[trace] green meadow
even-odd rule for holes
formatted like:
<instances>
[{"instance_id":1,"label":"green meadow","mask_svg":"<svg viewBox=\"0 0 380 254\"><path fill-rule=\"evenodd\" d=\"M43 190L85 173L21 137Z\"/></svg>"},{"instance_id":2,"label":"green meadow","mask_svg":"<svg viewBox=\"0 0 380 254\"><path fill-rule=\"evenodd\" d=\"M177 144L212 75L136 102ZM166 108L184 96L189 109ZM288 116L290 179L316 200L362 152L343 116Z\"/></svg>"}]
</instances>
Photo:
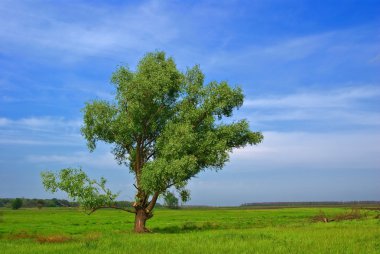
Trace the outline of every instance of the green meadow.
<instances>
[{"instance_id":1,"label":"green meadow","mask_svg":"<svg viewBox=\"0 0 380 254\"><path fill-rule=\"evenodd\" d=\"M153 218L148 221L148 226L153 232L146 234L137 234L132 232L134 220L133 215L117 210L100 210L89 216L75 208L53 208L12 210L8 209L0 209L0 253L139 253L356 253L380 253L380 227L379 210L359 210L363 218L334 221L328 223L312 221L314 217L322 212L330 219L349 212L351 208L325 208L297 208L263 209L238 208L182 209L178 210L156 209Z\"/></svg>"}]
</instances>

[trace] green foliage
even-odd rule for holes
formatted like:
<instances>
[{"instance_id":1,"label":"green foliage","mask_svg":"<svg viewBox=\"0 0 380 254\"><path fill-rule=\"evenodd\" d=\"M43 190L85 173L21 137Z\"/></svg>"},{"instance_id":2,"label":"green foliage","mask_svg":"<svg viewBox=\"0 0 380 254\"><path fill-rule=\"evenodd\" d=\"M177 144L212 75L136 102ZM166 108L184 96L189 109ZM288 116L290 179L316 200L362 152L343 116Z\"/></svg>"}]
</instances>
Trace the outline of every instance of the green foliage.
<instances>
[{"instance_id":1,"label":"green foliage","mask_svg":"<svg viewBox=\"0 0 380 254\"><path fill-rule=\"evenodd\" d=\"M118 194L113 194L110 190L105 187L106 181L103 177L99 182L89 179L87 175L80 169L66 168L68 169L63 169L57 173L49 171L42 172L41 175L45 189L53 193L61 190L67 193L69 197L78 202L82 205L84 209L91 210L95 209L102 206L109 206L113 205L114 201Z\"/></svg>"},{"instance_id":2,"label":"green foliage","mask_svg":"<svg viewBox=\"0 0 380 254\"><path fill-rule=\"evenodd\" d=\"M190 191L185 189L180 189L179 191L180 197L182 202L185 203L189 201L190 199Z\"/></svg>"},{"instance_id":3,"label":"green foliage","mask_svg":"<svg viewBox=\"0 0 380 254\"><path fill-rule=\"evenodd\" d=\"M244 96L240 87L232 87L226 82L211 82L205 85L204 76L198 65L188 69L185 73L180 72L172 58L167 58L164 52L147 53L139 63L135 72L126 67L120 66L110 79L116 90L115 100L110 102L98 100L87 103L84 109L84 124L81 130L90 151L94 150L99 140L113 145L113 153L119 164L125 164L135 176L137 192L135 205L144 209L150 214L158 196L173 186L181 192L181 198L185 201L189 199L189 193L183 189L189 180L200 172L207 169L221 169L228 160L230 152L235 148L259 144L263 138L261 132L252 132L246 119L226 124L225 118L231 117L234 110L239 108L243 103ZM45 188L52 191L59 189L68 192L69 196L76 199L86 207L90 208L113 200L115 196L106 190L106 195L100 195L94 185L104 189L104 185L92 181L81 171L73 169L66 169L57 174L49 172L43 174Z\"/></svg>"},{"instance_id":4,"label":"green foliage","mask_svg":"<svg viewBox=\"0 0 380 254\"><path fill-rule=\"evenodd\" d=\"M178 199L172 192L169 191L165 193L164 198L164 205L169 208L174 209L178 208L179 204L179 200Z\"/></svg>"},{"instance_id":5,"label":"green foliage","mask_svg":"<svg viewBox=\"0 0 380 254\"><path fill-rule=\"evenodd\" d=\"M227 160L233 148L260 143L263 137L261 133L249 131L248 121L243 120L229 124L222 123L218 120L231 116L234 110L242 105L244 96L240 87L232 88L225 82L204 84L204 75L198 66L188 69L185 74L178 71L172 58L166 58L164 52L148 53L139 63L136 72L132 72L126 67L120 67L113 75L111 79L116 88L116 101L111 103L103 101L95 101L87 104L84 110L84 125L82 132L87 141L90 150L95 149L97 141L102 141L113 144L115 157L120 163L128 164L138 179L138 184L147 194L155 191L164 192L169 185L184 186L190 178L207 168L221 169Z\"/></svg>"},{"instance_id":6,"label":"green foliage","mask_svg":"<svg viewBox=\"0 0 380 254\"><path fill-rule=\"evenodd\" d=\"M8 198L0 198L0 207L10 207L10 202L11 204L12 199Z\"/></svg>"},{"instance_id":7,"label":"green foliage","mask_svg":"<svg viewBox=\"0 0 380 254\"><path fill-rule=\"evenodd\" d=\"M12 209L16 210L22 207L23 203L23 200L21 198L17 198L13 200L11 204Z\"/></svg>"}]
</instances>

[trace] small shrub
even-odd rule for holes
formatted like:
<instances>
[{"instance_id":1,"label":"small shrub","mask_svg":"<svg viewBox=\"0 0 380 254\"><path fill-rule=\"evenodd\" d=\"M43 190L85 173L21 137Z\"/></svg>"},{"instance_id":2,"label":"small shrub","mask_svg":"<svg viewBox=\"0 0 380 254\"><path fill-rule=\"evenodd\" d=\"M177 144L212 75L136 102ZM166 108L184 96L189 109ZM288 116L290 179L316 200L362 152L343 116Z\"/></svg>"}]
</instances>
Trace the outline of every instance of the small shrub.
<instances>
[{"instance_id":1,"label":"small shrub","mask_svg":"<svg viewBox=\"0 0 380 254\"><path fill-rule=\"evenodd\" d=\"M352 210L351 211L339 214L334 217L334 221L337 221L350 220L360 219L367 216L365 215L367 214L363 214L360 209L356 208L352 208Z\"/></svg>"},{"instance_id":2,"label":"small shrub","mask_svg":"<svg viewBox=\"0 0 380 254\"><path fill-rule=\"evenodd\" d=\"M311 220L314 222L325 222L325 223L329 222L329 220L326 215L323 211L319 211L319 214L318 214L314 216L313 216Z\"/></svg>"}]
</instances>

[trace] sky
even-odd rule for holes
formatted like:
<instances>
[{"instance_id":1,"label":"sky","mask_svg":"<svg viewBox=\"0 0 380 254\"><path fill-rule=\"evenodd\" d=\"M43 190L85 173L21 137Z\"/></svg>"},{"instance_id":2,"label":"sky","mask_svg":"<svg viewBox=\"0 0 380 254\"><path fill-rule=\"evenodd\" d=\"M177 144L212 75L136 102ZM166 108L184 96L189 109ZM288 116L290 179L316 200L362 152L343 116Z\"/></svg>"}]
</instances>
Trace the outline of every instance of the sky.
<instances>
[{"instance_id":1,"label":"sky","mask_svg":"<svg viewBox=\"0 0 380 254\"><path fill-rule=\"evenodd\" d=\"M162 50L174 58L180 71L199 63L208 81L228 81L231 86L240 85L245 93L245 104L234 114L233 119L248 118L251 130L263 132L264 142L256 146L235 149L224 169L218 172L207 170L191 180L188 186L192 196L190 204L224 206L251 202L380 200L380 1L263 1L21 1L1 0L0 5L0 197L51 198L66 198L63 193L51 194L44 191L39 174L45 169L56 170L68 167L81 167L93 178L106 177L111 190L121 191L120 199L132 200L134 195L133 178L125 167L117 165L111 153L111 145L100 144L94 153L89 152L80 131L82 123L82 109L86 102L96 99L113 100L114 91L109 79L118 66L127 65L133 70L140 59L148 52Z\"/></svg>"}]
</instances>

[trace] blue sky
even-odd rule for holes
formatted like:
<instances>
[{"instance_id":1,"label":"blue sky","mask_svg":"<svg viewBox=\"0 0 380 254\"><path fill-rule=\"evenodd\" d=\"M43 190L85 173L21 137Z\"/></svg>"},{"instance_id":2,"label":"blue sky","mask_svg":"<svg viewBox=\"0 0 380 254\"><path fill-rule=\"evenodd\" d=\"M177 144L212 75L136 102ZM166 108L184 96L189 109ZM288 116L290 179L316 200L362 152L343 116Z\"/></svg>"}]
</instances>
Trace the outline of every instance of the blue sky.
<instances>
[{"instance_id":1,"label":"blue sky","mask_svg":"<svg viewBox=\"0 0 380 254\"><path fill-rule=\"evenodd\" d=\"M246 202L281 201L380 200L380 155L380 1L127 1L12 1L2 0L0 6L0 197L54 197L43 190L39 175L42 170L81 166L94 178L102 176L108 178L111 189L121 192L121 199L133 199L133 178L125 168L117 165L110 153L111 146L102 145L93 153L89 153L79 131L82 121L81 109L86 101L94 99L113 99L113 90L109 82L111 74L118 65L128 65L133 69L140 58L148 51L163 50L173 57L181 70L199 63L208 80L227 81L232 85L241 85L246 95L244 106L234 115L234 119L247 118L253 130L263 131L265 141L258 146L235 150L224 170L217 172L205 172L190 181L189 187L192 193L190 204L237 205ZM66 197L61 192L57 197Z\"/></svg>"}]
</instances>

